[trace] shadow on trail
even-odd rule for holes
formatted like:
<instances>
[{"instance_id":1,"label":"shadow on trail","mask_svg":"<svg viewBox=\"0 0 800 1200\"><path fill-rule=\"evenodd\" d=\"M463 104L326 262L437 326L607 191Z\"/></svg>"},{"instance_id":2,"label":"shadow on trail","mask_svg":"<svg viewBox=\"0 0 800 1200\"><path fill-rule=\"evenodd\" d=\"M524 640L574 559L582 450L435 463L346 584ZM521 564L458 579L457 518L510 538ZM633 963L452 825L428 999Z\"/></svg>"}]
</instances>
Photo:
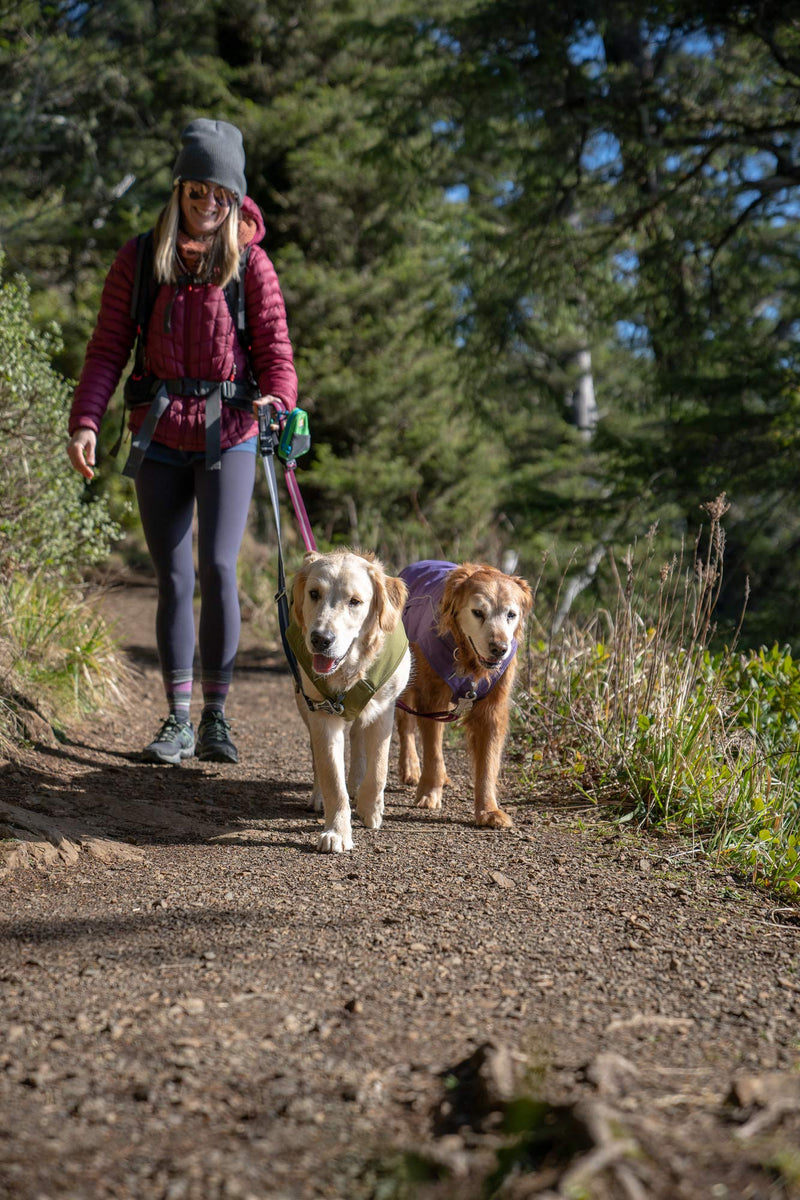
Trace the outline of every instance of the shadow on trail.
<instances>
[{"instance_id":1,"label":"shadow on trail","mask_svg":"<svg viewBox=\"0 0 800 1200\"><path fill-rule=\"evenodd\" d=\"M298 919L278 904L273 905L267 896L250 907L239 904L235 907L210 904L200 909L178 906L165 909L151 908L143 912L92 917L29 919L0 919L0 945L24 942L37 944L60 943L87 941L93 950L108 936L115 937L161 934L165 942L141 946L140 959L157 966L164 956L159 951L168 951L170 962L174 962L180 951L175 933L207 929L219 933L234 928L238 937L243 929L263 929L262 936L267 938L279 926L290 927ZM112 954L104 949L101 954L93 954L92 958L113 964L130 955L130 950L115 950ZM199 956L191 941L184 952L186 961L196 960ZM27 965L45 965L34 962Z\"/></svg>"},{"instance_id":2,"label":"shadow on trail","mask_svg":"<svg viewBox=\"0 0 800 1200\"><path fill-rule=\"evenodd\" d=\"M117 838L136 845L205 844L225 833L234 833L255 822L261 826L298 817L313 822L313 816L307 808L311 786L270 772L256 781L232 778L200 768L155 767L118 757L121 763L82 771L72 786L66 784L58 764L68 760L86 766L86 760L60 750L52 750L53 773L30 767L23 772L10 766L0 769L0 800L50 818L55 829L62 829L70 838L93 837Z\"/></svg>"}]
</instances>

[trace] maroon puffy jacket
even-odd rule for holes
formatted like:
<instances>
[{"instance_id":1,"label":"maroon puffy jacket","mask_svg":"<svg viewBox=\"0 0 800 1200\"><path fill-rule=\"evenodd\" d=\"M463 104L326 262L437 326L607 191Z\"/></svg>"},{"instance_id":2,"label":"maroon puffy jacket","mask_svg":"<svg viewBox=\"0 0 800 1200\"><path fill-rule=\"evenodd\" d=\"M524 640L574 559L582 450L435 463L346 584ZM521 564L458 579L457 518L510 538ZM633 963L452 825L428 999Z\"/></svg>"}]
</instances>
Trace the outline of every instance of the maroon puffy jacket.
<instances>
[{"instance_id":1,"label":"maroon puffy jacket","mask_svg":"<svg viewBox=\"0 0 800 1200\"><path fill-rule=\"evenodd\" d=\"M149 370L160 379L187 377L207 380L246 379L247 363L222 289L214 285L181 286L165 284L158 289L147 328L146 359ZM136 265L136 238L123 245L106 276L97 323L91 338L70 413L69 433L83 427L98 431L106 409L127 364L136 339L136 326L129 313ZM297 404L297 381L283 298L275 269L259 243L266 231L259 207L247 196L243 203L243 216L256 227L244 276L247 330L251 346L250 363L262 395L276 395L291 409ZM202 451L205 446L205 399L175 396L159 422L154 441L188 451ZM258 431L253 414L222 403L221 448L238 444ZM129 426L135 432L145 418L147 404L131 410ZM164 329L164 314L171 301L172 309L169 332Z\"/></svg>"}]
</instances>

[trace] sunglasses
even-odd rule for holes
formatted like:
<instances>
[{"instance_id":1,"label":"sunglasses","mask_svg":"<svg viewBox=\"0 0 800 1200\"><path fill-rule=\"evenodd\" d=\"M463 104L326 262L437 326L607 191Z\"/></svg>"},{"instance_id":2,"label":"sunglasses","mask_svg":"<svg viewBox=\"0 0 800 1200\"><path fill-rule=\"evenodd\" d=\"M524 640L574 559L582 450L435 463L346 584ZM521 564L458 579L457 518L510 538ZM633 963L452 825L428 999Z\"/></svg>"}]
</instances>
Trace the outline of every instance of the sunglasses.
<instances>
[{"instance_id":1,"label":"sunglasses","mask_svg":"<svg viewBox=\"0 0 800 1200\"><path fill-rule=\"evenodd\" d=\"M193 201L199 201L207 199L210 194L216 205L221 208L229 208L234 202L234 196L226 190L220 187L214 187L201 181L184 181L185 194Z\"/></svg>"}]
</instances>

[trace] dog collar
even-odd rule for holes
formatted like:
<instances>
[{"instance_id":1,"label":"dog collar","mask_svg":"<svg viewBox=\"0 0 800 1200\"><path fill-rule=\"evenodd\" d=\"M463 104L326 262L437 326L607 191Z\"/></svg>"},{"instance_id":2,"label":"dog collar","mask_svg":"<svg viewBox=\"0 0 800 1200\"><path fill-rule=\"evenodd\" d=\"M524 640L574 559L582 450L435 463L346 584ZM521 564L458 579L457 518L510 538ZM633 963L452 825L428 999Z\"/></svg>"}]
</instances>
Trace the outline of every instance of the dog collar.
<instances>
[{"instance_id":1,"label":"dog collar","mask_svg":"<svg viewBox=\"0 0 800 1200\"><path fill-rule=\"evenodd\" d=\"M302 631L293 619L287 628L287 638L299 664L325 699L320 705L306 698L309 707L324 709L349 721L354 720L363 710L372 698L391 677L399 665L408 647L408 639L401 621L386 637L382 650L370 666L367 675L346 692L337 692L331 688L325 677L317 675L312 669L312 656L306 645Z\"/></svg>"}]
</instances>

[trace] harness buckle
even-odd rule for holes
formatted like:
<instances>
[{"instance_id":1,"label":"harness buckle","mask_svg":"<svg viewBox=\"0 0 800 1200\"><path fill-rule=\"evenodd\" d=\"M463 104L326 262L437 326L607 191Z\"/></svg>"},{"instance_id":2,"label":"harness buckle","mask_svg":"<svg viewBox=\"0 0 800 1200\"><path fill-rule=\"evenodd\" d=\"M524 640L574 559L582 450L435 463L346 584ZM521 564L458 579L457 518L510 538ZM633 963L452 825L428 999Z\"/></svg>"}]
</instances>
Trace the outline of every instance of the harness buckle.
<instances>
[{"instance_id":1,"label":"harness buckle","mask_svg":"<svg viewBox=\"0 0 800 1200\"><path fill-rule=\"evenodd\" d=\"M303 693L305 700L310 711L317 712L324 712L330 715L340 716L344 715L344 705L341 699L334 700L330 699L326 699L319 701L312 700Z\"/></svg>"}]
</instances>

